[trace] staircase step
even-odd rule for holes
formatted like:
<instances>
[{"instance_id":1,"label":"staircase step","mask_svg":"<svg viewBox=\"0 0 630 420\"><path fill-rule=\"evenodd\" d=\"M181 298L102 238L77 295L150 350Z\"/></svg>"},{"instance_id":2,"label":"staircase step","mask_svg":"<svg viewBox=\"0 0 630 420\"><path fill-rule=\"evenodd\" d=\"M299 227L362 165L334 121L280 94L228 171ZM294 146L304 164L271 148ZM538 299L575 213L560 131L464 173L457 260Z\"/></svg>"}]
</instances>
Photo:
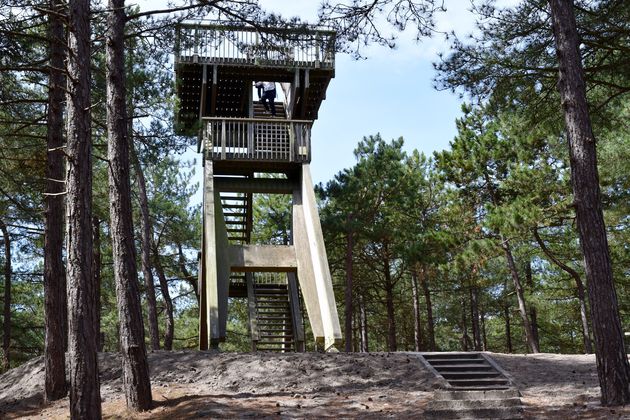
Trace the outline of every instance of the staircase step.
<instances>
[{"instance_id":1,"label":"staircase step","mask_svg":"<svg viewBox=\"0 0 630 420\"><path fill-rule=\"evenodd\" d=\"M520 398L519 390L512 388L504 390L457 390L447 389L437 390L434 394L434 401L439 400L470 400L474 401L504 399Z\"/></svg>"},{"instance_id":2,"label":"staircase step","mask_svg":"<svg viewBox=\"0 0 630 420\"><path fill-rule=\"evenodd\" d=\"M423 418L432 419L496 419L522 419L522 408L518 407L509 407L507 408L482 408L460 409L441 409L434 410L428 409L424 411Z\"/></svg>"},{"instance_id":3,"label":"staircase step","mask_svg":"<svg viewBox=\"0 0 630 420\"><path fill-rule=\"evenodd\" d=\"M521 407L522 403L520 398L511 398L509 399L481 400L433 400L428 403L427 410L432 409L430 410L461 409L467 409L484 408L488 409L493 408Z\"/></svg>"},{"instance_id":4,"label":"staircase step","mask_svg":"<svg viewBox=\"0 0 630 420\"><path fill-rule=\"evenodd\" d=\"M503 377L500 373L496 371L485 372L471 371L460 371L456 372L439 372L444 378L450 381L450 379L479 379L486 378L490 379L494 378Z\"/></svg>"},{"instance_id":5,"label":"staircase step","mask_svg":"<svg viewBox=\"0 0 630 420\"><path fill-rule=\"evenodd\" d=\"M507 386L508 384L507 379L500 377L496 378L489 378L453 379L448 380L449 384L455 387L461 387L459 388L468 387L474 387L495 386L500 385Z\"/></svg>"},{"instance_id":6,"label":"staircase step","mask_svg":"<svg viewBox=\"0 0 630 420\"><path fill-rule=\"evenodd\" d=\"M450 365L454 366L464 364L487 364L486 360L482 359L477 359L471 358L473 359L435 359L427 360L430 364L434 366L443 365Z\"/></svg>"},{"instance_id":7,"label":"staircase step","mask_svg":"<svg viewBox=\"0 0 630 420\"><path fill-rule=\"evenodd\" d=\"M439 373L446 372L453 372L465 370L468 371L479 371L496 372L492 366L488 364L463 364L459 365L453 365L433 366Z\"/></svg>"}]
</instances>

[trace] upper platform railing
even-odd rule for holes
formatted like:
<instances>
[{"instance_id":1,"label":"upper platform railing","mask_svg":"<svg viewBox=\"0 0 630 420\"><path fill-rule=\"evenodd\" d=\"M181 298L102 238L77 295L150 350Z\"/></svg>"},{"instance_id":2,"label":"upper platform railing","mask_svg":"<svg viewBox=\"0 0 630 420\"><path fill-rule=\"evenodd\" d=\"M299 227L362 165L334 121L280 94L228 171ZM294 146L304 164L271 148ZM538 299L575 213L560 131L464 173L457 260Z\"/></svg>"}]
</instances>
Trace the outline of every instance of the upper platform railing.
<instances>
[{"instance_id":1,"label":"upper platform railing","mask_svg":"<svg viewBox=\"0 0 630 420\"><path fill-rule=\"evenodd\" d=\"M183 23L178 26L175 56L176 63L224 64L278 67L308 67L333 69L335 64L335 31L305 28L288 29L284 28L256 28L248 26L209 24Z\"/></svg>"},{"instance_id":2,"label":"upper platform railing","mask_svg":"<svg viewBox=\"0 0 630 420\"><path fill-rule=\"evenodd\" d=\"M252 161L285 162L295 163L310 162L311 158L311 141L310 137L312 121L250 118L233 118L207 117L202 119L203 130L202 135L204 148L207 158L216 161Z\"/></svg>"}]
</instances>

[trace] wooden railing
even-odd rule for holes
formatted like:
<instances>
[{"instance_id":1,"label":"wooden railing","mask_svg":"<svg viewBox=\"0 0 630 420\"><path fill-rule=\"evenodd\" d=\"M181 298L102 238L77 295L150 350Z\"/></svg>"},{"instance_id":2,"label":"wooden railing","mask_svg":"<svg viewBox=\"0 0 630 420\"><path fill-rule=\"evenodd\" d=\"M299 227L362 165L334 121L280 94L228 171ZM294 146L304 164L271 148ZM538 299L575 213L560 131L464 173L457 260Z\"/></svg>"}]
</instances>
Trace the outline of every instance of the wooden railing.
<instances>
[{"instance_id":1,"label":"wooden railing","mask_svg":"<svg viewBox=\"0 0 630 420\"><path fill-rule=\"evenodd\" d=\"M214 160L254 160L278 162L310 162L311 154L311 148L310 137L312 121L247 118L229 118L211 117L202 119L204 147L207 158Z\"/></svg>"},{"instance_id":2,"label":"wooden railing","mask_svg":"<svg viewBox=\"0 0 630 420\"><path fill-rule=\"evenodd\" d=\"M175 57L177 63L247 64L280 67L305 66L319 68L334 68L335 50L335 32L326 30L303 28L288 29L274 28L258 28L232 25L217 25L184 23L178 26Z\"/></svg>"}]
</instances>

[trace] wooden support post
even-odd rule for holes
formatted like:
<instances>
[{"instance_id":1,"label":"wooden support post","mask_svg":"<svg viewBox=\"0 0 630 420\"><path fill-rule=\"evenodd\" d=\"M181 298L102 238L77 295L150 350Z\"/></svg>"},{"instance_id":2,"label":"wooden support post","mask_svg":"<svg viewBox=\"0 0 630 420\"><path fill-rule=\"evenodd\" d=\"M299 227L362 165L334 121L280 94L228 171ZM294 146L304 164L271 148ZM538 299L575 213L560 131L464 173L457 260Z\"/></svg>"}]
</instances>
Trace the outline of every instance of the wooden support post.
<instances>
[{"instance_id":1,"label":"wooden support post","mask_svg":"<svg viewBox=\"0 0 630 420\"><path fill-rule=\"evenodd\" d=\"M245 275L247 288L248 308L249 318L250 334L252 347L252 351L256 352L257 348L257 343L259 339L259 334L257 322L257 317L256 298L254 286L253 281L253 273L247 272Z\"/></svg>"}]
</instances>

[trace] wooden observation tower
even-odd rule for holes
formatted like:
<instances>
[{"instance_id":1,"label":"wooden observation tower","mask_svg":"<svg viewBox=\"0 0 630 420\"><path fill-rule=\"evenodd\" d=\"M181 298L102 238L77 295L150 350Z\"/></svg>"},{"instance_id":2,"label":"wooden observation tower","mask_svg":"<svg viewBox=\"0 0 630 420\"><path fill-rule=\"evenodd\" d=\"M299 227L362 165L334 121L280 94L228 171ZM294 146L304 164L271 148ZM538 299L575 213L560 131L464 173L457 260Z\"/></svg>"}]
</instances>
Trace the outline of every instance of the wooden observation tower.
<instances>
[{"instance_id":1,"label":"wooden observation tower","mask_svg":"<svg viewBox=\"0 0 630 420\"><path fill-rule=\"evenodd\" d=\"M326 351L342 338L310 172L311 148L311 128L334 72L335 32L310 29L262 29L239 25L181 24L177 33L175 60L178 106L175 129L180 135L198 136L198 149L203 155L204 172L203 201L203 232L199 273L200 311L200 349L216 348L225 339L229 297L247 297L252 350L304 351L304 332L301 305L303 301L315 339ZM251 244L254 194L286 194L291 196L292 223L289 242L285 245ZM277 90L284 92L284 101L276 102L277 116L266 115L254 94L254 81L276 82Z\"/></svg>"}]
</instances>

